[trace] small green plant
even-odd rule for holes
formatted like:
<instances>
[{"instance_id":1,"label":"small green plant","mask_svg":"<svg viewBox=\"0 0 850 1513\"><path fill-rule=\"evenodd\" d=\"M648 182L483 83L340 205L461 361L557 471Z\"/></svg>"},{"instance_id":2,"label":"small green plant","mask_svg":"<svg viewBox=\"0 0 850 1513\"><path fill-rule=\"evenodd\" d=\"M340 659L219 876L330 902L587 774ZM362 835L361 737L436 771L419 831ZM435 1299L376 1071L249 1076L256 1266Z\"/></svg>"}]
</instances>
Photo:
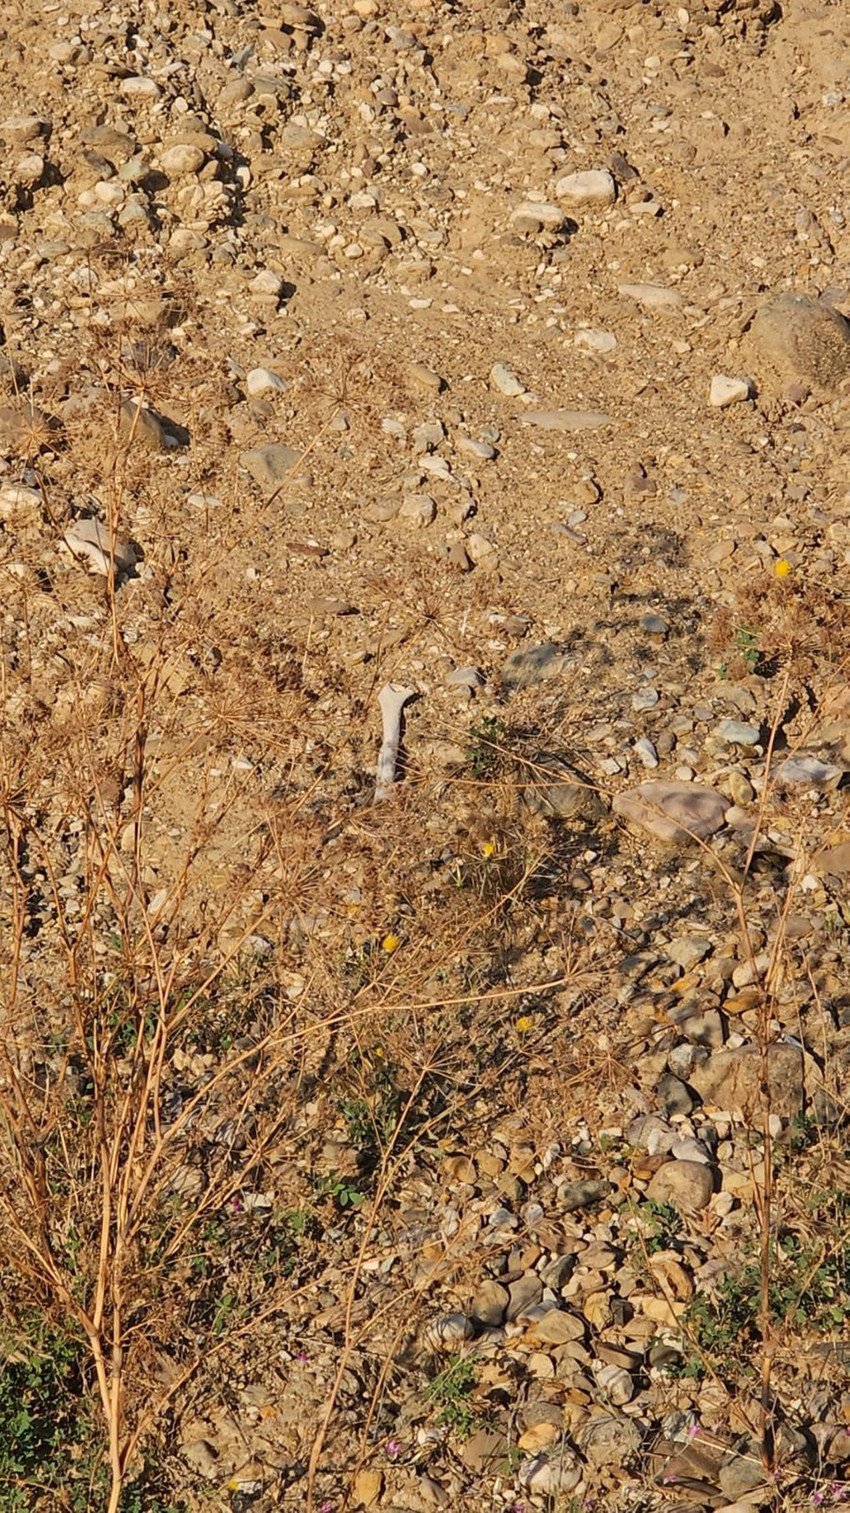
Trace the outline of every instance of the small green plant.
<instances>
[{"instance_id":1,"label":"small green plant","mask_svg":"<svg viewBox=\"0 0 850 1513\"><path fill-rule=\"evenodd\" d=\"M87 1355L83 1342L66 1326L46 1323L40 1313L27 1308L0 1331L0 1513L23 1513L50 1505L84 1513L96 1506L105 1506L108 1495L108 1466L100 1453L97 1429L97 1407L86 1380ZM145 1468L123 1489L119 1513L178 1513L156 1490Z\"/></svg>"},{"instance_id":2,"label":"small green plant","mask_svg":"<svg viewBox=\"0 0 850 1513\"><path fill-rule=\"evenodd\" d=\"M717 672L720 679L726 679L730 671L743 668L747 674L755 673L763 659L763 653L758 632L753 627L743 625L736 630L728 654L718 665Z\"/></svg>"},{"instance_id":3,"label":"small green plant","mask_svg":"<svg viewBox=\"0 0 850 1513\"><path fill-rule=\"evenodd\" d=\"M754 673L762 656L757 631L747 626L741 626L736 633L734 645L749 673Z\"/></svg>"},{"instance_id":4,"label":"small green plant","mask_svg":"<svg viewBox=\"0 0 850 1513\"><path fill-rule=\"evenodd\" d=\"M768 1294L771 1326L785 1330L797 1328L819 1331L845 1328L850 1317L850 1238L845 1237L841 1243L817 1245L788 1230L773 1243ZM711 1295L699 1294L691 1302L682 1320L701 1356L748 1370L750 1351L760 1338L761 1272L758 1260L750 1259L734 1275L724 1278ZM688 1375L702 1375L702 1361L691 1361L684 1371Z\"/></svg>"},{"instance_id":5,"label":"small green plant","mask_svg":"<svg viewBox=\"0 0 850 1513\"><path fill-rule=\"evenodd\" d=\"M285 1223L291 1235L296 1241L317 1238L321 1232L321 1227L317 1216L312 1208L306 1207L291 1210L286 1214Z\"/></svg>"},{"instance_id":6,"label":"small green plant","mask_svg":"<svg viewBox=\"0 0 850 1513\"><path fill-rule=\"evenodd\" d=\"M342 1212L346 1210L357 1209L364 1203L366 1195L360 1191L352 1179L334 1172L319 1177L316 1182L316 1190L319 1195L332 1198L338 1209Z\"/></svg>"},{"instance_id":7,"label":"small green plant","mask_svg":"<svg viewBox=\"0 0 850 1513\"><path fill-rule=\"evenodd\" d=\"M647 1199L641 1207L641 1215L649 1226L645 1239L646 1252L650 1255L673 1248L682 1235L682 1221L678 1211L673 1203L669 1201L659 1202L653 1199Z\"/></svg>"},{"instance_id":8,"label":"small green plant","mask_svg":"<svg viewBox=\"0 0 850 1513\"><path fill-rule=\"evenodd\" d=\"M475 1419L470 1399L476 1384L476 1375L474 1363L470 1358L459 1355L450 1358L449 1364L427 1385L424 1395L438 1407L437 1423L445 1425L463 1438L470 1436L475 1424Z\"/></svg>"},{"instance_id":9,"label":"small green plant","mask_svg":"<svg viewBox=\"0 0 850 1513\"><path fill-rule=\"evenodd\" d=\"M503 721L497 717L488 715L483 717L470 728L467 760L474 776L478 779L485 779L493 777L501 762L504 740L507 734L507 729Z\"/></svg>"},{"instance_id":10,"label":"small green plant","mask_svg":"<svg viewBox=\"0 0 850 1513\"><path fill-rule=\"evenodd\" d=\"M214 1338L219 1339L225 1332L229 1322L237 1310L237 1298L235 1293L231 1291L226 1291L217 1299L212 1320L211 1333Z\"/></svg>"}]
</instances>

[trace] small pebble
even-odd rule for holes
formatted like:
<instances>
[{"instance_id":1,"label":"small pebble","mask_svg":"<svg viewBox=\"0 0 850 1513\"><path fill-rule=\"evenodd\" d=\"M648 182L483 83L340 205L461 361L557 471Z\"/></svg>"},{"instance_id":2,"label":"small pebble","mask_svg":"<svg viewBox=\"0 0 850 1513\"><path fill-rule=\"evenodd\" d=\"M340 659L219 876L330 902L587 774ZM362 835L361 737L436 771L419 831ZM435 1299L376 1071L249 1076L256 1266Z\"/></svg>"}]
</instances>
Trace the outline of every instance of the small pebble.
<instances>
[{"instance_id":1,"label":"small pebble","mask_svg":"<svg viewBox=\"0 0 850 1513\"><path fill-rule=\"evenodd\" d=\"M618 292L650 310L670 310L679 308L683 302L681 293L678 289L647 283L625 283L618 286Z\"/></svg>"},{"instance_id":2,"label":"small pebble","mask_svg":"<svg viewBox=\"0 0 850 1513\"><path fill-rule=\"evenodd\" d=\"M436 517L437 509L436 503L432 497L423 493L409 495L404 499L398 512L398 518L411 523L417 527L425 527L431 524Z\"/></svg>"},{"instance_id":3,"label":"small pebble","mask_svg":"<svg viewBox=\"0 0 850 1513\"><path fill-rule=\"evenodd\" d=\"M650 770L657 768L659 764L658 753L652 741L647 736L643 736L634 742L634 751L645 769Z\"/></svg>"},{"instance_id":4,"label":"small pebble","mask_svg":"<svg viewBox=\"0 0 850 1513\"><path fill-rule=\"evenodd\" d=\"M445 385L445 381L438 373L422 363L414 362L409 365L407 371L410 378L416 386L430 393L439 394Z\"/></svg>"},{"instance_id":5,"label":"small pebble","mask_svg":"<svg viewBox=\"0 0 850 1513\"><path fill-rule=\"evenodd\" d=\"M465 666L454 669L447 674L445 681L448 686L472 689L484 687L485 679L479 668L472 666Z\"/></svg>"},{"instance_id":6,"label":"small pebble","mask_svg":"<svg viewBox=\"0 0 850 1513\"><path fill-rule=\"evenodd\" d=\"M265 367L256 367L247 373L245 382L247 394L253 398L259 396L268 391L284 392L289 385L278 375Z\"/></svg>"},{"instance_id":7,"label":"small pebble","mask_svg":"<svg viewBox=\"0 0 850 1513\"><path fill-rule=\"evenodd\" d=\"M647 613L641 617L640 626L646 633L663 637L666 637L669 632L669 627L668 623L662 616L652 613Z\"/></svg>"},{"instance_id":8,"label":"small pebble","mask_svg":"<svg viewBox=\"0 0 850 1513\"><path fill-rule=\"evenodd\" d=\"M715 734L723 743L740 745L748 747L757 745L761 738L760 728L751 724L733 719L725 719L719 722Z\"/></svg>"},{"instance_id":9,"label":"small pebble","mask_svg":"<svg viewBox=\"0 0 850 1513\"><path fill-rule=\"evenodd\" d=\"M505 363L496 362L490 370L490 381L493 387L507 397L521 397L527 392L525 386Z\"/></svg>"},{"instance_id":10,"label":"small pebble","mask_svg":"<svg viewBox=\"0 0 850 1513\"><path fill-rule=\"evenodd\" d=\"M722 374L718 374L712 378L709 393L709 404L715 408L722 408L749 398L751 390L751 385L747 379L737 378Z\"/></svg>"},{"instance_id":11,"label":"small pebble","mask_svg":"<svg viewBox=\"0 0 850 1513\"><path fill-rule=\"evenodd\" d=\"M490 442L477 440L464 436L460 436L455 440L458 450L480 461L494 460L498 455L496 449Z\"/></svg>"},{"instance_id":12,"label":"small pebble","mask_svg":"<svg viewBox=\"0 0 850 1513\"><path fill-rule=\"evenodd\" d=\"M611 173L607 170L595 170L591 169L568 174L555 183L555 194L568 202L571 207L578 208L589 206L607 206L613 203L616 198L616 183Z\"/></svg>"}]
</instances>

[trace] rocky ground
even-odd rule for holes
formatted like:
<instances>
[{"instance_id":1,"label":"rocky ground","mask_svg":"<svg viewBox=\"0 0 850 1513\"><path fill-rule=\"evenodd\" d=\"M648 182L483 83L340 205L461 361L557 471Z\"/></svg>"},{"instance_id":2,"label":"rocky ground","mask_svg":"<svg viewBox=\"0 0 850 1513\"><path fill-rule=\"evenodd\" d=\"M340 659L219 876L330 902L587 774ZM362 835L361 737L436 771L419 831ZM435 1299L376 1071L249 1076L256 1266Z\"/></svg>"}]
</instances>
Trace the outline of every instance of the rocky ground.
<instances>
[{"instance_id":1,"label":"rocky ground","mask_svg":"<svg viewBox=\"0 0 850 1513\"><path fill-rule=\"evenodd\" d=\"M0 524L4 1014L2 1240L6 1358L0 1401L37 1424L0 1447L0 1508L106 1506L96 1376L81 1317L121 1321L124 1426L144 1426L127 1464L126 1508L620 1509L833 1506L850 1491L850 1174L845 1123L850 1092L850 676L849 308L850 13L830 0L552 3L214 0L166 7L8 1L0 23ZM373 805L384 684L407 687L397 783ZM139 1184L103 1226L98 1171Z\"/></svg>"}]
</instances>

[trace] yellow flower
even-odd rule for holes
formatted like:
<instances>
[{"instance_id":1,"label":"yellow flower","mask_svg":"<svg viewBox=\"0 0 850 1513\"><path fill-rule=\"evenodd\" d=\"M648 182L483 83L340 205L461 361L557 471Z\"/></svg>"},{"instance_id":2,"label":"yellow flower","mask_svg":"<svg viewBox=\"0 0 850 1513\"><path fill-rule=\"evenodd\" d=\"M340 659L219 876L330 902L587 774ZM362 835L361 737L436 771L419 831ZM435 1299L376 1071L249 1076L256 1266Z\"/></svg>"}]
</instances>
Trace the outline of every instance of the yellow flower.
<instances>
[{"instance_id":1,"label":"yellow flower","mask_svg":"<svg viewBox=\"0 0 850 1513\"><path fill-rule=\"evenodd\" d=\"M515 1022L515 1028L518 1033L523 1034L528 1032L534 1028L535 1021L533 1017L528 1015L522 1015Z\"/></svg>"},{"instance_id":2,"label":"yellow flower","mask_svg":"<svg viewBox=\"0 0 850 1513\"><path fill-rule=\"evenodd\" d=\"M382 948L385 953L390 954L394 953L399 947L401 943L400 937L393 933L389 933L384 938L382 942Z\"/></svg>"},{"instance_id":3,"label":"yellow flower","mask_svg":"<svg viewBox=\"0 0 850 1513\"><path fill-rule=\"evenodd\" d=\"M776 577L783 578L790 574L792 570L792 564L784 557L776 560L774 564L774 570Z\"/></svg>"},{"instance_id":4,"label":"yellow flower","mask_svg":"<svg viewBox=\"0 0 850 1513\"><path fill-rule=\"evenodd\" d=\"M481 849L482 854L485 858L489 858L493 856L496 848L494 840L490 839L483 843Z\"/></svg>"}]
</instances>

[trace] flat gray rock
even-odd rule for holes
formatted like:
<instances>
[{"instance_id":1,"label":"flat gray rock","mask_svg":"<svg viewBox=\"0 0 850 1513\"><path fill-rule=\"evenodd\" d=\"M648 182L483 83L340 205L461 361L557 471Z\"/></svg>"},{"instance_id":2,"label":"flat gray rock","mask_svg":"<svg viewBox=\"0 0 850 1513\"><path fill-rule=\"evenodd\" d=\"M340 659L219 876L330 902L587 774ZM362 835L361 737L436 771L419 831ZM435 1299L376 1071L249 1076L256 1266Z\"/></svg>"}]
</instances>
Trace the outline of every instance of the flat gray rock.
<instances>
[{"instance_id":1,"label":"flat gray rock","mask_svg":"<svg viewBox=\"0 0 850 1513\"><path fill-rule=\"evenodd\" d=\"M779 787L803 786L815 788L824 791L832 791L838 787L844 775L844 767L807 755L801 755L789 758L782 762L775 771L774 778Z\"/></svg>"},{"instance_id":2,"label":"flat gray rock","mask_svg":"<svg viewBox=\"0 0 850 1513\"><path fill-rule=\"evenodd\" d=\"M563 647L555 643L543 643L535 645L520 647L507 658L502 669L502 683L506 689L511 690L534 685L559 674L572 664Z\"/></svg>"},{"instance_id":3,"label":"flat gray rock","mask_svg":"<svg viewBox=\"0 0 850 1513\"><path fill-rule=\"evenodd\" d=\"M257 483L264 487L274 488L286 481L301 460L302 451L280 444L273 443L256 447L243 452L240 457L240 463Z\"/></svg>"},{"instance_id":4,"label":"flat gray rock","mask_svg":"<svg viewBox=\"0 0 850 1513\"><path fill-rule=\"evenodd\" d=\"M666 843L706 839L723 826L728 801L722 795L707 787L693 783L669 780L652 780L614 796L612 811L625 820L629 826Z\"/></svg>"},{"instance_id":5,"label":"flat gray rock","mask_svg":"<svg viewBox=\"0 0 850 1513\"><path fill-rule=\"evenodd\" d=\"M716 733L719 738L726 743L747 746L753 746L759 743L760 737L760 728L754 725L732 718L725 718L719 722Z\"/></svg>"}]
</instances>

